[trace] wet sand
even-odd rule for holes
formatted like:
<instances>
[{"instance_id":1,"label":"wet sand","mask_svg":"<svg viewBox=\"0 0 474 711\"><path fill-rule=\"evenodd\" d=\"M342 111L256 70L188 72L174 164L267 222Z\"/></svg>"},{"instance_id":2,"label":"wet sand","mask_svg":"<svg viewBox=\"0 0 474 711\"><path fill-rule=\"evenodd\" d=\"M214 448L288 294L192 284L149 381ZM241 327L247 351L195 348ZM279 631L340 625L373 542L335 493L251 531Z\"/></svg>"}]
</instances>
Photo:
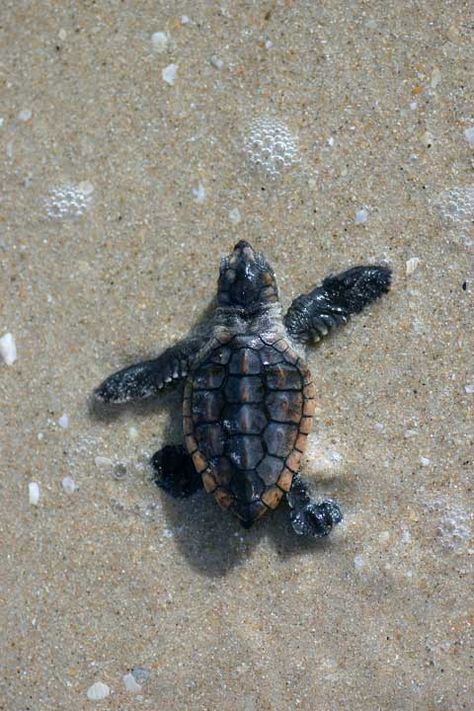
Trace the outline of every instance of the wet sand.
<instances>
[{"instance_id":1,"label":"wet sand","mask_svg":"<svg viewBox=\"0 0 474 711\"><path fill-rule=\"evenodd\" d=\"M0 619L3 664L0 709L14 711L89 709L212 710L458 710L472 708L472 404L473 400L472 261L473 176L472 43L467 2L402 2L392 8L381 2L167 3L5 2L0 10L4 57L1 120L0 338L11 332L18 356L10 366L0 361L2 600ZM247 532L202 492L185 501L171 500L154 486L147 463L154 450L181 439L179 388L152 402L103 416L89 409L90 392L111 371L162 351L205 315L214 295L220 257L242 238L264 251L277 273L284 307L331 272L362 263L388 263L395 273L392 292L310 351L309 361L317 386L316 425L304 468L316 495L337 497L346 518L327 540L305 543L292 533L284 507ZM14 356L8 338L2 345L3 359ZM96 702L89 698L96 690L109 695Z\"/></svg>"}]
</instances>

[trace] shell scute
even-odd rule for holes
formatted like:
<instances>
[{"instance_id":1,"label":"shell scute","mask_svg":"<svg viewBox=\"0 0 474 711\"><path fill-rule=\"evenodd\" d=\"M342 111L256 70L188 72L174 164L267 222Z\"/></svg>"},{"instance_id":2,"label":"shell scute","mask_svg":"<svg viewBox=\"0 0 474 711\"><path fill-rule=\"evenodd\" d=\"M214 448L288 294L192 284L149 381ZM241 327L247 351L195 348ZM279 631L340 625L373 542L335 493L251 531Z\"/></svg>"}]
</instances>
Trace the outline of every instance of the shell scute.
<instances>
[{"instance_id":1,"label":"shell scute","mask_svg":"<svg viewBox=\"0 0 474 711\"><path fill-rule=\"evenodd\" d=\"M226 373L224 366L213 363L209 363L198 371L194 379L194 389L214 390L220 388L223 384Z\"/></svg>"},{"instance_id":2,"label":"shell scute","mask_svg":"<svg viewBox=\"0 0 474 711\"><path fill-rule=\"evenodd\" d=\"M296 425L277 422L271 422L267 427L264 433L264 438L268 453L278 457L285 457L293 448L298 433L298 429Z\"/></svg>"},{"instance_id":3,"label":"shell scute","mask_svg":"<svg viewBox=\"0 0 474 711\"><path fill-rule=\"evenodd\" d=\"M228 401L236 403L262 402L264 398L264 384L261 378L257 376L228 376L225 388L225 395Z\"/></svg>"},{"instance_id":4,"label":"shell scute","mask_svg":"<svg viewBox=\"0 0 474 711\"><path fill-rule=\"evenodd\" d=\"M243 348L236 351L231 357L229 367L229 371L231 374L242 375L256 375L261 373L262 365L258 352L250 348Z\"/></svg>"},{"instance_id":5,"label":"shell scute","mask_svg":"<svg viewBox=\"0 0 474 711\"><path fill-rule=\"evenodd\" d=\"M303 378L299 370L289 363L284 362L282 363L269 366L265 371L267 387L271 389L284 390L301 390L303 385Z\"/></svg>"},{"instance_id":6,"label":"shell scute","mask_svg":"<svg viewBox=\"0 0 474 711\"><path fill-rule=\"evenodd\" d=\"M252 469L257 466L264 456L263 444L259 436L247 436L243 435L230 438L226 443L226 453L228 457L237 469L243 470Z\"/></svg>"},{"instance_id":7,"label":"shell scute","mask_svg":"<svg viewBox=\"0 0 474 711\"><path fill-rule=\"evenodd\" d=\"M257 467L257 472L258 474L264 482L266 486L274 485L278 480L282 470L282 463L281 459L267 454Z\"/></svg>"},{"instance_id":8,"label":"shell scute","mask_svg":"<svg viewBox=\"0 0 474 711\"><path fill-rule=\"evenodd\" d=\"M197 422L214 422L219 420L220 414L224 404L224 393L220 390L212 391L198 390L193 393L192 412L193 421L196 425Z\"/></svg>"},{"instance_id":9,"label":"shell scute","mask_svg":"<svg viewBox=\"0 0 474 711\"><path fill-rule=\"evenodd\" d=\"M271 419L278 422L292 422L297 424L301 421L303 405L303 393L296 391L274 391L269 393L266 399L267 408Z\"/></svg>"},{"instance_id":10,"label":"shell scute","mask_svg":"<svg viewBox=\"0 0 474 711\"><path fill-rule=\"evenodd\" d=\"M247 404L241 405L237 403L228 405L224 408L223 415L223 425L224 429L229 435L240 434L259 434L263 431L267 424L267 418L265 413L258 404Z\"/></svg>"}]
</instances>

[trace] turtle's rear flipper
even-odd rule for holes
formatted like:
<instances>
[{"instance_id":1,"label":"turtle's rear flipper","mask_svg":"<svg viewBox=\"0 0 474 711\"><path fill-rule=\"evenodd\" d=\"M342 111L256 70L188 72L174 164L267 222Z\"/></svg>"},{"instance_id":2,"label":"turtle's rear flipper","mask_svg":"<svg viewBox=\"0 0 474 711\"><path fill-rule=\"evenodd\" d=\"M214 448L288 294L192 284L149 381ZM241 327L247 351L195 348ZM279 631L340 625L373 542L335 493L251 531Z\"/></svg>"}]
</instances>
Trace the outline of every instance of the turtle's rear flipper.
<instances>
[{"instance_id":1,"label":"turtle's rear flipper","mask_svg":"<svg viewBox=\"0 0 474 711\"><path fill-rule=\"evenodd\" d=\"M154 480L157 485L169 494L175 498L187 498L203 487L201 475L197 473L193 464L192 459L183 446L175 445L168 445L155 453L151 459L151 463L154 471Z\"/></svg>"},{"instance_id":2,"label":"turtle's rear flipper","mask_svg":"<svg viewBox=\"0 0 474 711\"><path fill-rule=\"evenodd\" d=\"M306 342L311 340L318 341L334 327L345 323L351 314L358 313L369 304L389 290L391 282L391 271L388 267L380 266L358 266L324 279L323 283L308 294L301 295L294 300L287 313L284 320L287 330L294 339L301 342Z\"/></svg>"},{"instance_id":3,"label":"turtle's rear flipper","mask_svg":"<svg viewBox=\"0 0 474 711\"><path fill-rule=\"evenodd\" d=\"M308 493L307 487L301 478L299 474L294 476L292 486L286 496L290 509L290 518L292 526L296 534L308 537L313 537L318 538L327 536L335 525L342 521L343 517L339 506L334 500L324 500L318 503L312 500Z\"/></svg>"}]
</instances>

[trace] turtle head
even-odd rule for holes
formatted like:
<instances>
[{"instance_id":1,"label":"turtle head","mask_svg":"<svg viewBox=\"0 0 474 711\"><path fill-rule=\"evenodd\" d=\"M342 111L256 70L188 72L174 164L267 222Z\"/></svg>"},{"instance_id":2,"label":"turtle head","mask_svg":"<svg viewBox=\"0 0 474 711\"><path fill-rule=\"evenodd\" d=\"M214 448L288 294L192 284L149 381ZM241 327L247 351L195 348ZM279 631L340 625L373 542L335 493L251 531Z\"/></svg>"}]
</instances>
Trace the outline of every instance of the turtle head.
<instances>
[{"instance_id":1,"label":"turtle head","mask_svg":"<svg viewBox=\"0 0 474 711\"><path fill-rule=\"evenodd\" d=\"M242 240L236 244L232 253L228 256L221 259L220 274L218 284L218 306L233 307L246 310L253 313L263 307L278 301L278 291L275 274L263 255L255 251L249 243Z\"/></svg>"}]
</instances>

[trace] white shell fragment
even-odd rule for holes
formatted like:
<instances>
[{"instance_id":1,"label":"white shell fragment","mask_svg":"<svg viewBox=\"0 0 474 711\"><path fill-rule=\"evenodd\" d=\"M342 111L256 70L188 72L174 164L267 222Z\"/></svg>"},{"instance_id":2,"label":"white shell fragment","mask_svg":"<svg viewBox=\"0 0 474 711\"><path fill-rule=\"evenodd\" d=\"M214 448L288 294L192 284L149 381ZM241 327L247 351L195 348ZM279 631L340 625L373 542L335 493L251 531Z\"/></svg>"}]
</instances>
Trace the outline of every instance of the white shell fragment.
<instances>
[{"instance_id":1,"label":"white shell fragment","mask_svg":"<svg viewBox=\"0 0 474 711\"><path fill-rule=\"evenodd\" d=\"M235 208L229 211L229 219L232 224L237 225L241 220L241 214L238 208Z\"/></svg>"},{"instance_id":2,"label":"white shell fragment","mask_svg":"<svg viewBox=\"0 0 474 711\"><path fill-rule=\"evenodd\" d=\"M354 557L353 562L354 566L357 570L361 570L365 565L366 564L364 558L361 554L359 554Z\"/></svg>"},{"instance_id":3,"label":"white shell fragment","mask_svg":"<svg viewBox=\"0 0 474 711\"><path fill-rule=\"evenodd\" d=\"M18 115L18 120L25 122L29 121L31 119L32 115L32 111L28 109L23 109L25 110L20 111Z\"/></svg>"},{"instance_id":4,"label":"white shell fragment","mask_svg":"<svg viewBox=\"0 0 474 711\"><path fill-rule=\"evenodd\" d=\"M163 53L168 49L170 42L170 38L168 34L164 32L154 32L151 37L152 41L153 49L159 53Z\"/></svg>"},{"instance_id":5,"label":"white shell fragment","mask_svg":"<svg viewBox=\"0 0 474 711\"><path fill-rule=\"evenodd\" d=\"M63 478L61 483L62 487L66 494L73 494L78 488L73 478L69 476Z\"/></svg>"},{"instance_id":6,"label":"white shell fragment","mask_svg":"<svg viewBox=\"0 0 474 711\"><path fill-rule=\"evenodd\" d=\"M106 698L110 693L110 688L105 684L101 682L97 682L91 685L87 691L87 696L89 700L94 701L100 700Z\"/></svg>"},{"instance_id":7,"label":"white shell fragment","mask_svg":"<svg viewBox=\"0 0 474 711\"><path fill-rule=\"evenodd\" d=\"M362 209L358 210L355 216L355 223L358 224L363 224L367 222L368 216L369 214L367 209L365 208L360 208Z\"/></svg>"},{"instance_id":8,"label":"white shell fragment","mask_svg":"<svg viewBox=\"0 0 474 711\"><path fill-rule=\"evenodd\" d=\"M470 146L474 147L474 126L464 130L464 136L470 145Z\"/></svg>"},{"instance_id":9,"label":"white shell fragment","mask_svg":"<svg viewBox=\"0 0 474 711\"><path fill-rule=\"evenodd\" d=\"M216 69L218 70L222 70L224 66L224 64L223 60L215 56L212 56L210 60L210 64Z\"/></svg>"},{"instance_id":10,"label":"white shell fragment","mask_svg":"<svg viewBox=\"0 0 474 711\"><path fill-rule=\"evenodd\" d=\"M4 361L6 365L10 366L16 361L17 357L17 351L15 342L13 336L9 331L5 335L0 338L0 358Z\"/></svg>"},{"instance_id":11,"label":"white shell fragment","mask_svg":"<svg viewBox=\"0 0 474 711\"><path fill-rule=\"evenodd\" d=\"M434 67L432 71L431 78L431 88L436 88L440 82L442 78L441 72L438 67Z\"/></svg>"},{"instance_id":12,"label":"white shell fragment","mask_svg":"<svg viewBox=\"0 0 474 711\"><path fill-rule=\"evenodd\" d=\"M420 259L417 257L412 257L406 261L406 275L409 276L413 274L417 269L420 263Z\"/></svg>"},{"instance_id":13,"label":"white shell fragment","mask_svg":"<svg viewBox=\"0 0 474 711\"><path fill-rule=\"evenodd\" d=\"M68 416L65 412L58 420L58 424L61 428L66 429L69 427L69 418Z\"/></svg>"},{"instance_id":14,"label":"white shell fragment","mask_svg":"<svg viewBox=\"0 0 474 711\"><path fill-rule=\"evenodd\" d=\"M474 383L470 383L472 384L467 384L464 386L464 390L466 394L474 394Z\"/></svg>"},{"instance_id":15,"label":"white shell fragment","mask_svg":"<svg viewBox=\"0 0 474 711\"><path fill-rule=\"evenodd\" d=\"M122 677L126 690L132 693L136 693L142 690L142 687L137 682L133 674L129 672Z\"/></svg>"},{"instance_id":16,"label":"white shell fragment","mask_svg":"<svg viewBox=\"0 0 474 711\"><path fill-rule=\"evenodd\" d=\"M33 506L37 506L39 502L40 494L40 490L38 482L29 482L28 486L29 494L29 503Z\"/></svg>"},{"instance_id":17,"label":"white shell fragment","mask_svg":"<svg viewBox=\"0 0 474 711\"><path fill-rule=\"evenodd\" d=\"M162 77L165 82L171 86L174 85L176 78L178 66L175 64L170 64L162 70Z\"/></svg>"},{"instance_id":18,"label":"white shell fragment","mask_svg":"<svg viewBox=\"0 0 474 711\"><path fill-rule=\"evenodd\" d=\"M99 468L104 468L113 467L114 462L109 458L108 457L100 456L96 456L94 461L96 466Z\"/></svg>"},{"instance_id":19,"label":"white shell fragment","mask_svg":"<svg viewBox=\"0 0 474 711\"><path fill-rule=\"evenodd\" d=\"M192 191L195 201L200 204L203 204L205 200L206 196L206 194L205 189L202 183L200 181L197 188L193 188Z\"/></svg>"}]
</instances>

